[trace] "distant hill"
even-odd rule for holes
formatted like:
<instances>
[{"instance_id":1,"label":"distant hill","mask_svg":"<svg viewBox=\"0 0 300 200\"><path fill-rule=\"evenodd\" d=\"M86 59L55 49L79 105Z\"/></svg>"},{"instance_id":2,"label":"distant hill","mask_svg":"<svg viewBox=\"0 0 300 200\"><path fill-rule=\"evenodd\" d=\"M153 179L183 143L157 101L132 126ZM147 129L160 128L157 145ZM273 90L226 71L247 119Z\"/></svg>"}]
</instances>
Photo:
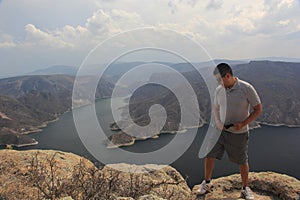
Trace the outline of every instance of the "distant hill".
<instances>
[{"instance_id":1,"label":"distant hill","mask_svg":"<svg viewBox=\"0 0 300 200\"><path fill-rule=\"evenodd\" d=\"M32 75L0 79L0 133L5 132L4 137L12 139L12 137L7 137L7 132L11 131L12 134L22 134L38 130L49 122L57 119L59 115L71 109L71 102L73 85L75 77L61 74L62 75ZM296 126L300 126L300 81L299 77L300 73L300 63L288 62L258 61L245 62L235 61L231 61L235 75L242 79L250 82L257 90L261 97L263 105L263 113L258 120L266 124ZM149 123L148 109L155 103L163 105L166 109L168 116L167 122L163 128L163 132L171 132L177 130L180 119L180 110L178 102L174 94L165 88L157 85L146 85L136 91L130 101L130 113L135 122L141 125L145 125ZM196 71L194 71L190 64L184 63L173 64L167 63L172 67L182 73L190 83L196 93L199 103L200 113L199 126L209 121L211 109L210 101L208 91L203 79ZM112 68L107 71L106 79L102 78L96 92L95 96L97 99L111 96L115 81L128 70L143 63L138 62L124 64L120 63L113 65L117 68ZM157 73L152 76L153 81L158 80L169 83L177 87L178 91L184 89L170 73ZM91 80L98 78L93 76L83 76L79 79L83 88L79 89L82 97L84 98L86 93L86 88ZM89 99L78 99L79 106L89 103ZM192 110L186 114L190 117L196 116L195 110ZM1 138L0 134L0 144L6 143ZM214 62L222 62L225 60L217 60ZM118 129L113 124L112 129Z\"/></svg>"},{"instance_id":2,"label":"distant hill","mask_svg":"<svg viewBox=\"0 0 300 200\"><path fill-rule=\"evenodd\" d=\"M263 114L259 117L257 121L267 124L276 125L300 126L300 75L300 63L263 61L252 61L247 63L233 65L233 69L234 75L249 82L255 87L261 98L263 106ZM163 105L167 113L167 120L162 132L172 132L178 130L181 115L179 105L177 100L173 93L167 89L156 85L147 85L136 91L131 98L129 107L131 116L136 123L142 126L149 124L150 120L148 113L151 106L155 104ZM210 116L211 108L209 94L203 79L196 71L192 71L182 73L190 83L197 95L200 109L200 118L199 125L210 121ZM172 78L172 74L155 74L152 78L161 82L167 82L177 87L177 90L184 90L181 85L178 85L177 80ZM196 111L190 109L189 116L196 116ZM112 124L112 129L118 130L117 124ZM188 123L183 126L189 127ZM119 147L122 142L118 141ZM145 137L142 133L140 137Z\"/></svg>"},{"instance_id":3,"label":"distant hill","mask_svg":"<svg viewBox=\"0 0 300 200\"><path fill-rule=\"evenodd\" d=\"M263 57L261 58L247 59L247 61L266 61L281 62L289 62L300 63L300 58L296 58L282 57Z\"/></svg>"},{"instance_id":4,"label":"distant hill","mask_svg":"<svg viewBox=\"0 0 300 200\"><path fill-rule=\"evenodd\" d=\"M78 68L73 66L57 65L53 66L51 66L44 69L42 69L36 70L27 74L28 75L55 75L59 74L75 76L78 70Z\"/></svg>"},{"instance_id":5,"label":"distant hill","mask_svg":"<svg viewBox=\"0 0 300 200\"><path fill-rule=\"evenodd\" d=\"M73 85L75 77L66 75L36 75L34 76L26 76L0 79L0 128L6 128L0 130L0 144L5 144L5 141L11 141L12 137L8 137L8 131L15 135L17 134L21 135L30 132L39 131L39 128L44 127L49 122L57 119L62 114L70 110L72 105L72 95ZM100 85L95 93L96 98L110 97L113 88L112 84L102 79ZM87 76L85 77L81 77L82 85L85 86L90 80L96 78L91 76ZM89 103L88 99L86 100L83 99L81 105ZM81 93L84 95L86 88L83 86ZM23 144L15 144L19 146ZM6 133L3 136L2 132Z\"/></svg>"},{"instance_id":6,"label":"distant hill","mask_svg":"<svg viewBox=\"0 0 300 200\"><path fill-rule=\"evenodd\" d=\"M258 121L266 123L275 125L277 124L295 126L293 125L300 126L300 78L299 80L300 72L300 63L284 62L260 61L252 61L247 64L237 65L233 67L233 69L238 77L242 79L250 82L257 90L261 97L264 109L263 114L259 117Z\"/></svg>"},{"instance_id":7,"label":"distant hill","mask_svg":"<svg viewBox=\"0 0 300 200\"><path fill-rule=\"evenodd\" d=\"M211 61L196 63L182 63L160 62L156 61L150 62L130 62L114 63L107 67L105 64L97 64L85 66L85 72L82 74L85 76L93 75L99 72L99 68L108 67L103 75L106 80L111 82L116 83L122 75L137 66L140 66L146 64L159 64L163 65L168 66L180 72L184 72L193 71L195 67L200 68L209 66L213 63L227 62L232 65L235 65L249 62L250 61L240 60L216 59ZM80 67L61 65L55 65L43 69L39 69L32 72L25 74L28 75L65 75L76 76L79 68ZM158 70L156 73L160 73ZM1 77L4 78L6 77Z\"/></svg>"}]
</instances>

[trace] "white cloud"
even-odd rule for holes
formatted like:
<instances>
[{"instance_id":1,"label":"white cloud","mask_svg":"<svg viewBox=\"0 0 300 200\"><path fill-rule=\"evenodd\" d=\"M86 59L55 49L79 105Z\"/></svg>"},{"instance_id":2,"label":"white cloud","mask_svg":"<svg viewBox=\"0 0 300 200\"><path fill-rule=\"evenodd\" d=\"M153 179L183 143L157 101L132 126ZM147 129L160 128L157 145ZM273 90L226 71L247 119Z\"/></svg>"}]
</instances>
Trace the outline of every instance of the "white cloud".
<instances>
[{"instance_id":1,"label":"white cloud","mask_svg":"<svg viewBox=\"0 0 300 200\"><path fill-rule=\"evenodd\" d=\"M212 10L220 9L221 8L223 4L223 0L210 0L206 7L208 9L214 9Z\"/></svg>"},{"instance_id":2,"label":"white cloud","mask_svg":"<svg viewBox=\"0 0 300 200\"><path fill-rule=\"evenodd\" d=\"M123 31L130 30L138 27L145 26L140 16L136 13L130 13L122 10L114 9L108 12L105 12L101 9L92 14L92 16L88 18L83 26L79 25L75 27L70 25L65 25L64 27L51 30L42 30L38 28L32 24L27 24L25 27L25 34L26 32L25 41L21 45L28 47L33 46L47 46L53 48L64 48L77 49L92 48L100 42L115 34L119 33Z\"/></svg>"},{"instance_id":3,"label":"white cloud","mask_svg":"<svg viewBox=\"0 0 300 200\"><path fill-rule=\"evenodd\" d=\"M136 28L140 27L145 26L144 20L141 17L138 13L134 12L129 12L122 10L116 9L112 9L112 11L108 14L111 16L113 25L117 27L121 30L127 30Z\"/></svg>"},{"instance_id":4,"label":"white cloud","mask_svg":"<svg viewBox=\"0 0 300 200\"><path fill-rule=\"evenodd\" d=\"M299 5L297 5L296 1L285 0L281 1L282 0L276 0L278 1L274 1L268 2L267 7L266 5L267 11L267 15L259 22L261 22L259 26L258 32L271 36L278 36L280 35L284 37L284 36L289 37L289 33L296 31L297 31L297 25L300 24L300 20Z\"/></svg>"},{"instance_id":5,"label":"white cloud","mask_svg":"<svg viewBox=\"0 0 300 200\"><path fill-rule=\"evenodd\" d=\"M295 18L291 19L282 14L282 11L293 10L296 4L293 0L272 1L262 0L254 0L240 4L238 0L230 2L219 0L210 0L204 5L195 0L166 0L160 2L165 2L165 14L159 6L154 7L154 4L159 2L149 3L148 8L142 7L133 12L127 4L132 4L132 7L139 6L143 3L132 0L125 0L122 4L117 1L101 1L103 7L96 11L88 18L84 24L75 26L68 25L52 30L42 30L31 24L25 25L26 35L26 45L38 45L49 46L55 48L69 48L73 49L84 48L89 48L114 35L121 32L137 28L148 26L154 26L164 28L168 28L188 36L200 42L210 44L217 41L236 39L237 40L243 37L253 36L262 34L269 35L284 34L285 30L288 33L296 30L299 24L299 20ZM168 21L158 20L153 23L149 23L147 12L150 6L153 18L158 15L165 16ZM108 9L110 4L114 5L120 5L120 7ZM172 14L166 11L170 6L174 12ZM218 9L213 12L206 8L211 8Z\"/></svg>"},{"instance_id":6,"label":"white cloud","mask_svg":"<svg viewBox=\"0 0 300 200\"><path fill-rule=\"evenodd\" d=\"M211 30L213 29L213 28L210 23L203 18L199 17L196 17L192 19L184 24L169 23L159 24L156 26L157 28L166 29L172 30L184 35L198 42L202 43L208 40L209 36L209 32L211 34L213 34Z\"/></svg>"},{"instance_id":7,"label":"white cloud","mask_svg":"<svg viewBox=\"0 0 300 200\"><path fill-rule=\"evenodd\" d=\"M289 20L281 20L277 22L279 23L279 24L283 26L288 26L286 25L290 24L291 21Z\"/></svg>"},{"instance_id":8,"label":"white cloud","mask_svg":"<svg viewBox=\"0 0 300 200\"><path fill-rule=\"evenodd\" d=\"M26 34L26 38L24 43L21 45L28 46L47 46L51 47L58 48L70 47L70 45L62 40L62 38L58 35L54 35L53 33L49 32L43 31L35 27L35 25L31 24L27 24L25 27Z\"/></svg>"},{"instance_id":9,"label":"white cloud","mask_svg":"<svg viewBox=\"0 0 300 200\"><path fill-rule=\"evenodd\" d=\"M179 11L181 11L181 10L186 8L187 7L192 8L196 6L200 1L198 0L169 0L168 2L168 6L171 10L171 13L174 14ZM162 0L161 2L163 2Z\"/></svg>"},{"instance_id":10,"label":"white cloud","mask_svg":"<svg viewBox=\"0 0 300 200\"><path fill-rule=\"evenodd\" d=\"M281 0L277 5L277 6L279 9L283 7L291 8L292 7L297 3L296 0Z\"/></svg>"},{"instance_id":11,"label":"white cloud","mask_svg":"<svg viewBox=\"0 0 300 200\"><path fill-rule=\"evenodd\" d=\"M132 7L142 6L142 3L132 0L125 0L122 4L117 1L102 1L102 7L95 11L91 16L86 19L85 23L76 26L66 25L60 28L42 30L31 24L25 25L26 35L26 39L22 44L26 46L48 46L52 48L67 48L73 50L87 50L92 48L100 42L118 33L129 30L142 27L151 26L170 29L185 35L201 43L206 46L214 47L239 43L239 41L246 41L250 35L252 40L256 38L259 40L261 34L266 35L263 37L271 37L277 34L291 33L293 29L297 29L296 23L300 24L297 18L291 19L281 13L284 11L293 10L295 5L291 0L276 1L256 0L239 4L237 0L231 2L218 0L211 0L204 4L196 0L173 0L165 0L165 7L154 6L155 0L146 7L132 11ZM154 23L149 21L148 12L152 11L152 18L157 20ZM120 6L116 8L109 8L109 4ZM160 20L156 19L157 16L165 16ZM172 7L174 12L170 13L170 7ZM209 7L216 9L212 11ZM125 5L130 3L132 6ZM226 52L228 54L233 52Z\"/></svg>"},{"instance_id":12,"label":"white cloud","mask_svg":"<svg viewBox=\"0 0 300 200\"><path fill-rule=\"evenodd\" d=\"M170 0L168 3L169 8L170 7L172 15L173 14L175 14L178 10L177 6L175 1Z\"/></svg>"},{"instance_id":13,"label":"white cloud","mask_svg":"<svg viewBox=\"0 0 300 200\"><path fill-rule=\"evenodd\" d=\"M229 17L221 20L223 24L233 31L238 33L240 32L248 34L254 33L258 30L259 22L267 15L267 11L263 1L256 1L249 5L234 5L231 11L230 12Z\"/></svg>"},{"instance_id":14,"label":"white cloud","mask_svg":"<svg viewBox=\"0 0 300 200\"><path fill-rule=\"evenodd\" d=\"M11 35L0 33L0 48L7 48L16 47L16 43L14 41L13 37Z\"/></svg>"},{"instance_id":15,"label":"white cloud","mask_svg":"<svg viewBox=\"0 0 300 200\"><path fill-rule=\"evenodd\" d=\"M109 15L102 10L100 10L98 11L91 16L93 17L88 18L86 24L85 23L85 28L93 34L95 35L99 35L106 36L109 34L113 34L119 31L113 24L113 21L110 15Z\"/></svg>"},{"instance_id":16,"label":"white cloud","mask_svg":"<svg viewBox=\"0 0 300 200\"><path fill-rule=\"evenodd\" d=\"M273 56L272 53L281 54L275 56L288 56L300 51L300 47L294 44L299 43L300 20L299 3L295 0L246 0L242 1L238 0L227 1L219 0L154 0L145 2L140 0L88 0L86 4L79 0L62 0L59 6L48 0L43 3L36 0L31 0L27 3L15 0L3 1L0 7L0 50L17 52L27 53L38 52L42 49L46 55L46 50L63 53L70 55L84 55L93 47L106 39L121 32L143 27L154 27L170 29L185 35L199 42L210 51L213 57L239 58ZM278 47L277 43L286 43L279 49L268 49ZM14 10L18 11L18 15L14 14ZM156 39L155 42L163 42Z\"/></svg>"}]
</instances>

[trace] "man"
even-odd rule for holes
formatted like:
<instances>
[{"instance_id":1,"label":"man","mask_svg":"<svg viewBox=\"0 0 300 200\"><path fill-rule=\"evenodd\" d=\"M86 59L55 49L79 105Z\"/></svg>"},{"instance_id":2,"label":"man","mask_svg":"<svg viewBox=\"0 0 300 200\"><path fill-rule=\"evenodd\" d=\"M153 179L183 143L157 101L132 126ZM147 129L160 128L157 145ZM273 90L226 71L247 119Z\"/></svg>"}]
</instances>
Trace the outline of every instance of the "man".
<instances>
[{"instance_id":1,"label":"man","mask_svg":"<svg viewBox=\"0 0 300 200\"><path fill-rule=\"evenodd\" d=\"M242 187L241 196L246 199L254 199L253 193L248 186L248 174L249 170L248 159L248 150L249 128L248 124L257 118L262 112L262 105L259 97L253 86L246 82L239 79L233 75L231 67L225 63L221 63L216 66L214 73L216 80L221 84L216 88L214 100L214 116L216 127L222 131L220 137L215 145L205 158L205 180L202 182L198 191L199 194L204 194L212 188L211 178L215 159L221 159L225 151L226 151L230 160L231 161L239 165L242 182ZM252 107L253 111L249 113L250 106Z\"/></svg>"}]
</instances>

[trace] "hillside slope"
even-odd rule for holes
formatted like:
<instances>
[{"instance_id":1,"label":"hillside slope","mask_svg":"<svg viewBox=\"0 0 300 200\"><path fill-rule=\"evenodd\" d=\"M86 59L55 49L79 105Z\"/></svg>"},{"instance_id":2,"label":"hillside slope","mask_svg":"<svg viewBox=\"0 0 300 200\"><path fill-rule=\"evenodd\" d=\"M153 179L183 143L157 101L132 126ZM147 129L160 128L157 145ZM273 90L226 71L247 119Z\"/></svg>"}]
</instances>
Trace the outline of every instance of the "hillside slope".
<instances>
[{"instance_id":1,"label":"hillside slope","mask_svg":"<svg viewBox=\"0 0 300 200\"><path fill-rule=\"evenodd\" d=\"M2 79L0 79L0 127L5 129L6 133L10 132L13 134L26 134L26 133L38 131L48 123L52 121L57 120L60 115L71 110L72 104L72 93L75 77L64 75L36 75L34 76L25 76ZM110 97L113 85L104 80L101 80L101 83L96 92L95 97L97 98ZM95 78L91 76L86 76L79 79L83 85L81 93L84 94L88 81ZM25 143L21 141L17 144L8 142L0 133L0 144L6 144L21 145L32 144L33 141L29 143ZM83 103L92 103L87 100Z\"/></svg>"},{"instance_id":2,"label":"hillside slope","mask_svg":"<svg viewBox=\"0 0 300 200\"><path fill-rule=\"evenodd\" d=\"M233 71L234 75L243 80L250 82L256 89L261 98L263 106L263 113L257 120L258 122L273 125L283 125L300 127L300 78L300 63L275 62L267 61L252 61L248 63L238 64L233 66ZM177 99L173 92L166 88L155 84L147 84L134 92L130 99L129 111L133 121L141 126L150 124L149 109L153 104L160 104L165 108L167 115L166 123L160 133L182 131L178 129L180 123L185 127L196 126L188 123L180 121L182 117L181 108ZM198 125L201 126L205 123L209 123L211 115L211 107L210 98L206 84L200 74L196 71L190 71L182 74L189 82L197 96L200 113L200 117ZM184 86L180 84L173 74L169 73L154 74L151 78L152 82L169 83L165 85L170 85L174 86L176 91L181 91L185 90ZM123 132L111 136L111 139L116 146L127 145L136 138L129 135L123 142L121 137L125 138ZM184 108L189 111L185 113L188 118L196 118L198 111L191 106L188 105ZM115 121L111 126L112 130L120 131ZM141 133L137 138L146 138L145 133ZM126 126L126 130L130 130L131 126L130 124ZM250 125L253 127L259 125L255 122ZM203 74L207 73L204 67Z\"/></svg>"}]
</instances>

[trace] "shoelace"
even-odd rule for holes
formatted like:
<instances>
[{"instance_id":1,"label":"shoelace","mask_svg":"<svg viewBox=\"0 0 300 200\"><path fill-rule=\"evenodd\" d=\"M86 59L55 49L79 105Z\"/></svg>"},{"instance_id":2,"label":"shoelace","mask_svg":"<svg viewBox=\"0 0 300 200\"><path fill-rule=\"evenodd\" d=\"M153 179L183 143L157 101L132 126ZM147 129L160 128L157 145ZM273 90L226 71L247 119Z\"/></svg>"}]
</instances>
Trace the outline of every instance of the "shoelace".
<instances>
[{"instance_id":1,"label":"shoelace","mask_svg":"<svg viewBox=\"0 0 300 200\"><path fill-rule=\"evenodd\" d=\"M252 191L249 187L246 187L245 190L242 191L242 193L246 196L253 196Z\"/></svg>"},{"instance_id":2,"label":"shoelace","mask_svg":"<svg viewBox=\"0 0 300 200\"><path fill-rule=\"evenodd\" d=\"M209 185L207 184L206 184L202 187L206 190L210 189L209 188Z\"/></svg>"}]
</instances>

